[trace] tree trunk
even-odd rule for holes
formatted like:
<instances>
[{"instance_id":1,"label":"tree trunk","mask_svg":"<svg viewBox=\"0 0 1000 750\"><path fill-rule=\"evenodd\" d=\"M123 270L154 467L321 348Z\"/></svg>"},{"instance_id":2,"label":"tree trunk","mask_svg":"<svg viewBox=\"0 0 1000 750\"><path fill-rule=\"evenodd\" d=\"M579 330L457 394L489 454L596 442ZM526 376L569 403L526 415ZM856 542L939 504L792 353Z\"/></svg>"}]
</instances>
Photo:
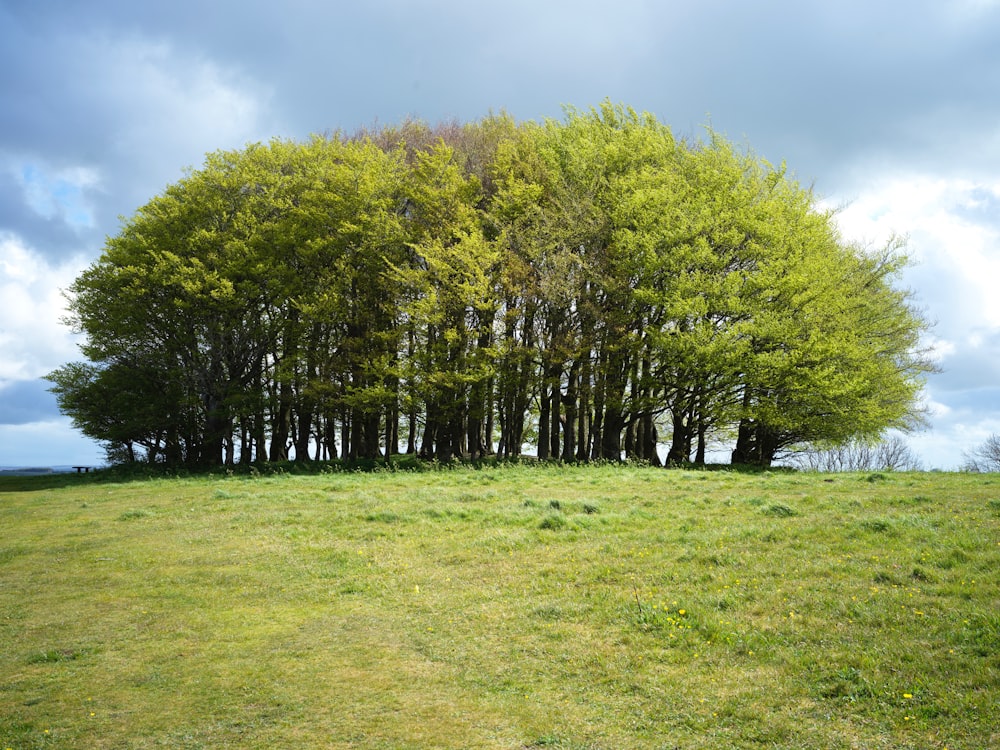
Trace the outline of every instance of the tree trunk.
<instances>
[{"instance_id":1,"label":"tree trunk","mask_svg":"<svg viewBox=\"0 0 1000 750\"><path fill-rule=\"evenodd\" d=\"M672 430L671 445L667 457L667 465L675 466L689 463L690 455L688 448L690 444L690 427L687 421L687 410L678 398L674 403L674 407L671 411Z\"/></svg>"},{"instance_id":2,"label":"tree trunk","mask_svg":"<svg viewBox=\"0 0 1000 750\"><path fill-rule=\"evenodd\" d=\"M732 453L731 460L733 464L751 465L766 468L770 467L776 455L779 445L779 435L765 426L748 419L744 419L740 422L736 446Z\"/></svg>"},{"instance_id":3,"label":"tree trunk","mask_svg":"<svg viewBox=\"0 0 1000 750\"><path fill-rule=\"evenodd\" d=\"M562 461L571 462L575 460L576 454L578 398L578 381L580 366L579 358L575 358L571 365L568 377L567 390L564 400L566 404L565 423L562 456Z\"/></svg>"},{"instance_id":4,"label":"tree trunk","mask_svg":"<svg viewBox=\"0 0 1000 750\"><path fill-rule=\"evenodd\" d=\"M206 415L204 436L202 442L202 451L200 463L207 466L218 466L223 464L224 456L223 457L225 439L230 426L223 399L213 394L208 394L205 398Z\"/></svg>"},{"instance_id":5,"label":"tree trunk","mask_svg":"<svg viewBox=\"0 0 1000 750\"><path fill-rule=\"evenodd\" d=\"M554 366L550 373L550 432L549 436L550 444L549 455L556 460L560 455L561 402L561 366Z\"/></svg>"},{"instance_id":6,"label":"tree trunk","mask_svg":"<svg viewBox=\"0 0 1000 750\"><path fill-rule=\"evenodd\" d=\"M292 403L292 398L289 384L285 382L278 382L278 402L272 417L272 424L269 460L273 462L288 460L288 449L287 445L290 432L290 426Z\"/></svg>"},{"instance_id":7,"label":"tree trunk","mask_svg":"<svg viewBox=\"0 0 1000 750\"><path fill-rule=\"evenodd\" d=\"M350 428L351 418L350 411L345 405L343 408L340 428L341 436L341 456L345 459L350 458L352 449L351 442L351 426Z\"/></svg>"},{"instance_id":8,"label":"tree trunk","mask_svg":"<svg viewBox=\"0 0 1000 750\"><path fill-rule=\"evenodd\" d=\"M398 429L399 416L398 395L397 399L387 405L385 416L385 429L384 433L385 455L387 458L398 453L399 434Z\"/></svg>"},{"instance_id":9,"label":"tree trunk","mask_svg":"<svg viewBox=\"0 0 1000 750\"><path fill-rule=\"evenodd\" d=\"M537 456L539 460L545 460L549 458L549 452L551 447L550 438L550 430L551 426L550 417L550 406L551 404L548 393L548 380L543 378L540 388L537 447Z\"/></svg>"},{"instance_id":10,"label":"tree trunk","mask_svg":"<svg viewBox=\"0 0 1000 750\"><path fill-rule=\"evenodd\" d=\"M657 449L658 441L658 437L653 414L647 412L643 414L640 423L640 451L642 458L650 463L650 465L658 467L662 465Z\"/></svg>"},{"instance_id":11,"label":"tree trunk","mask_svg":"<svg viewBox=\"0 0 1000 750\"><path fill-rule=\"evenodd\" d=\"M601 457L615 461L621 461L622 455L621 435L626 423L621 411L606 409L603 420L601 450Z\"/></svg>"},{"instance_id":12,"label":"tree trunk","mask_svg":"<svg viewBox=\"0 0 1000 750\"><path fill-rule=\"evenodd\" d=\"M408 415L408 428L406 454L411 455L416 453L417 418L417 410L415 404L411 408Z\"/></svg>"},{"instance_id":13,"label":"tree trunk","mask_svg":"<svg viewBox=\"0 0 1000 750\"><path fill-rule=\"evenodd\" d=\"M437 417L431 404L428 404L426 409L424 430L420 449L418 454L420 458L429 460L435 457L435 445L437 441L438 423Z\"/></svg>"},{"instance_id":14,"label":"tree trunk","mask_svg":"<svg viewBox=\"0 0 1000 750\"><path fill-rule=\"evenodd\" d=\"M576 459L581 462L587 461L590 456L590 442L592 415L590 409L591 384L590 383L591 373L590 352L588 350L584 355L584 359L581 368L577 414L577 442Z\"/></svg>"},{"instance_id":15,"label":"tree trunk","mask_svg":"<svg viewBox=\"0 0 1000 750\"><path fill-rule=\"evenodd\" d=\"M487 383L486 394L486 400L484 406L486 414L486 419L483 431L483 440L482 447L486 455L494 455L494 450L493 440L495 425L494 420L495 416L495 412L493 404L494 400L495 385L495 381L492 376Z\"/></svg>"},{"instance_id":16,"label":"tree trunk","mask_svg":"<svg viewBox=\"0 0 1000 750\"><path fill-rule=\"evenodd\" d=\"M304 399L299 399L302 404L300 413L298 416L298 422L297 433L295 443L295 461L309 461L309 446L312 433L312 422L313 416L311 408L307 406Z\"/></svg>"},{"instance_id":17,"label":"tree trunk","mask_svg":"<svg viewBox=\"0 0 1000 750\"><path fill-rule=\"evenodd\" d=\"M605 397L607 384L606 371L606 354L602 351L598 356L595 387L594 391L593 410L594 417L592 422L590 439L591 445L591 459L599 459L603 457L602 453L604 425Z\"/></svg>"}]
</instances>

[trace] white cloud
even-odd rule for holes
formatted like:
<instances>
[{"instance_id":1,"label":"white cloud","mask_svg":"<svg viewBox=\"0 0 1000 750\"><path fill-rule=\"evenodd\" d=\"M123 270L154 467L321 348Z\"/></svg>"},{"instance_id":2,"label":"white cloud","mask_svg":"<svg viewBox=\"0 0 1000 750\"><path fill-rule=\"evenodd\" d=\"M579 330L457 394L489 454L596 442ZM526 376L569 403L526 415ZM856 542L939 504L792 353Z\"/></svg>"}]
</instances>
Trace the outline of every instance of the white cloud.
<instances>
[{"instance_id":1,"label":"white cloud","mask_svg":"<svg viewBox=\"0 0 1000 750\"><path fill-rule=\"evenodd\" d=\"M160 173L175 174L183 167L201 159L205 152L225 147L237 147L261 136L260 121L266 109L267 92L252 82L202 56L183 53L167 43L143 37L127 37L112 39L90 39L83 45L95 58L95 84L93 94L113 112L128 112L129 119L118 124L114 147L119 154L135 161L136 166L155 166Z\"/></svg>"},{"instance_id":2,"label":"white cloud","mask_svg":"<svg viewBox=\"0 0 1000 750\"><path fill-rule=\"evenodd\" d=\"M836 217L845 239L881 246L895 235L908 237L906 250L915 263L904 275L903 283L920 291L917 301L934 327L926 339L942 372L929 376L924 401L931 429L906 438L928 468L956 469L963 464L963 453L979 444L1000 425L992 403L1000 363L1000 354L995 347L1000 338L1000 298L995 289L1000 270L1000 181L978 180L941 175L897 173L862 188Z\"/></svg>"},{"instance_id":3,"label":"white cloud","mask_svg":"<svg viewBox=\"0 0 1000 750\"><path fill-rule=\"evenodd\" d=\"M946 337L960 330L967 331L977 326L1000 327L1000 295L996 295L995 282L1000 276L1000 227L994 209L1000 205L1000 184L926 175L895 177L875 184L862 192L839 213L837 221L846 238L882 244L895 234L908 236L907 250L916 263L914 274L925 274L932 283L919 285L929 295L928 303L937 301L947 304L947 309L931 310L941 321L949 321ZM936 289L948 294L935 295Z\"/></svg>"},{"instance_id":4,"label":"white cloud","mask_svg":"<svg viewBox=\"0 0 1000 750\"><path fill-rule=\"evenodd\" d=\"M79 356L76 346L76 338L61 321L66 312L66 301L62 294L87 264L81 257L59 264L51 264L32 251L14 234L0 234L0 297L5 301L0 308L0 380L25 380L40 377L59 365Z\"/></svg>"},{"instance_id":5,"label":"white cloud","mask_svg":"<svg viewBox=\"0 0 1000 750\"><path fill-rule=\"evenodd\" d=\"M930 334L925 340L926 344L930 349L930 357L935 363L939 363L948 357L952 356L957 352L957 348L954 342L939 338Z\"/></svg>"},{"instance_id":6,"label":"white cloud","mask_svg":"<svg viewBox=\"0 0 1000 750\"><path fill-rule=\"evenodd\" d=\"M25 415L54 420L18 423L9 410L0 414L0 464L99 463L102 450L70 427L69 419L55 419L55 399L45 398L37 380L61 364L82 358L77 346L79 339L61 321L67 310L63 292L100 251L101 236L117 232L116 216L129 214L181 176L184 166L199 166L207 152L268 138L273 132L264 120L269 96L265 88L199 52L133 32L120 33L67 30L57 32L48 42L72 67L40 61L32 76L42 78L31 90L44 93L47 107L27 110L22 129L0 149L0 168L9 204L0 229L0 390L36 395Z\"/></svg>"},{"instance_id":7,"label":"white cloud","mask_svg":"<svg viewBox=\"0 0 1000 750\"><path fill-rule=\"evenodd\" d=\"M948 417L953 411L949 406L939 401L929 398L925 400L924 405L928 413L932 418L939 419Z\"/></svg>"}]
</instances>

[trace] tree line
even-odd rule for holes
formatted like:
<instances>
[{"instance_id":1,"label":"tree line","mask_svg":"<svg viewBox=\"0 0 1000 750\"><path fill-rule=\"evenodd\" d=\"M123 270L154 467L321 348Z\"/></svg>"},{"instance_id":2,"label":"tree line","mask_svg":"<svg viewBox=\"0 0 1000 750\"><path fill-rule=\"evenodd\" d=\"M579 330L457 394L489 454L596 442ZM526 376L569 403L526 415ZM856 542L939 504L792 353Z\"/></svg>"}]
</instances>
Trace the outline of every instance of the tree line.
<instances>
[{"instance_id":1,"label":"tree line","mask_svg":"<svg viewBox=\"0 0 1000 750\"><path fill-rule=\"evenodd\" d=\"M85 434L104 443L112 460L199 466L284 460L373 459L401 451L440 461L535 452L538 458L571 461L641 459L659 465L661 444L668 463L704 462L709 442L729 441L733 463L768 465L786 449L803 443L834 445L915 424L922 376L930 367L919 346L925 323L897 278L906 261L897 240L875 250L848 243L837 233L832 214L788 173L710 131L700 140L678 139L652 116L606 102L590 111L567 110L564 119L521 123L504 114L432 126L414 122L217 152L137 210L68 291L71 324L84 335L83 360L49 374L61 408Z\"/></svg>"}]
</instances>

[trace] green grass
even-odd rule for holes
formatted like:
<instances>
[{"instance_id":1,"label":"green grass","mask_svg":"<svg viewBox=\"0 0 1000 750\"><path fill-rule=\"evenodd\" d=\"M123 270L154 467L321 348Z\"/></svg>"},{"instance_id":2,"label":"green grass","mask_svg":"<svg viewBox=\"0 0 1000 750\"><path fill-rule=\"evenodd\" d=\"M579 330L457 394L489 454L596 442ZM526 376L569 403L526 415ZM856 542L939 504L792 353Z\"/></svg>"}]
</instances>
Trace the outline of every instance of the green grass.
<instances>
[{"instance_id":1,"label":"green grass","mask_svg":"<svg viewBox=\"0 0 1000 750\"><path fill-rule=\"evenodd\" d=\"M1000 476L935 474L833 475L677 471L606 466L463 469L429 472L260 477L214 477L113 481L103 476L0 478L0 748L939 748L980 750L1000 743Z\"/></svg>"}]
</instances>

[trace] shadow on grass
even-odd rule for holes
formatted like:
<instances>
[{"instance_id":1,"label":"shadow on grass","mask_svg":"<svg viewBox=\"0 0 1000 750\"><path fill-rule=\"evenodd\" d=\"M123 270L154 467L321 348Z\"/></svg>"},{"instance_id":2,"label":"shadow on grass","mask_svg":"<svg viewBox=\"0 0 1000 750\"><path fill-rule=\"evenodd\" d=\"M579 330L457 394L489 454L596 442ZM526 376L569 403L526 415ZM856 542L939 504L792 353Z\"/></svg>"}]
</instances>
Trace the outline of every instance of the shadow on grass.
<instances>
[{"instance_id":1,"label":"shadow on grass","mask_svg":"<svg viewBox=\"0 0 1000 750\"><path fill-rule=\"evenodd\" d=\"M197 468L140 463L119 465L93 470L87 473L63 472L0 475L0 493L41 491L84 485L135 482L169 478L212 477L234 477L255 478L288 475L311 475L345 473L417 472L514 467L533 467L541 470L557 468L605 465L636 466L657 470L675 470L717 472L732 472L744 474L794 473L795 469L787 467L763 467L748 465L715 464L656 467L644 462L610 461L577 462L541 461L532 456L505 458L490 456L474 460L465 459L444 463L404 454L378 459L268 462Z\"/></svg>"},{"instance_id":2,"label":"shadow on grass","mask_svg":"<svg viewBox=\"0 0 1000 750\"><path fill-rule=\"evenodd\" d=\"M81 473L72 472L0 473L0 493L40 491L86 485L137 482L161 479L201 477L235 477L254 478L287 475L311 475L355 472L359 473L425 471L452 467L421 460L414 456L400 455L388 459L368 460L303 461L269 462L209 467L182 467L144 463L122 464Z\"/></svg>"}]
</instances>

